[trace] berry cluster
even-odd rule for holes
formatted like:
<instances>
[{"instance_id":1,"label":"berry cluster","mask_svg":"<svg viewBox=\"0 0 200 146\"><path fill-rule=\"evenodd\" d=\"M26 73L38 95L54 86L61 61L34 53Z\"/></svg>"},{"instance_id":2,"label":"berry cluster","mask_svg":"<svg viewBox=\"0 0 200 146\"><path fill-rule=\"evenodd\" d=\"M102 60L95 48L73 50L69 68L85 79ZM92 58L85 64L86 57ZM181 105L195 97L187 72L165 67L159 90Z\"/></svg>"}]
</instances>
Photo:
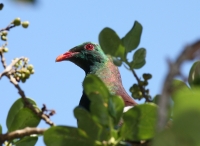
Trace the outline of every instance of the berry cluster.
<instances>
[{"instance_id":1,"label":"berry cluster","mask_svg":"<svg viewBox=\"0 0 200 146\"><path fill-rule=\"evenodd\" d=\"M7 41L8 30L13 27L22 25L23 28L27 28L29 26L29 22L27 21L21 22L20 18L15 18L11 23L6 29L3 29L5 30L0 33L1 37L1 40L6 41Z\"/></svg>"},{"instance_id":2,"label":"berry cluster","mask_svg":"<svg viewBox=\"0 0 200 146\"><path fill-rule=\"evenodd\" d=\"M33 65L29 64L28 63L29 59L28 61L28 58L24 58L23 60L19 60L14 66L14 72L12 72L13 77L19 82L20 81L24 82L22 83L26 82L26 80L31 76L29 75L34 74L34 69Z\"/></svg>"},{"instance_id":3,"label":"berry cluster","mask_svg":"<svg viewBox=\"0 0 200 146\"><path fill-rule=\"evenodd\" d=\"M144 78L143 82L141 79L138 84L133 84L133 85L130 89L131 94L132 92L132 97L134 97L136 99L141 99L143 96L141 89L141 87L146 90L144 90L144 91L146 95L149 95L149 89L145 89L145 88L148 84L148 80L152 78L152 75L150 74L143 74L143 80Z\"/></svg>"}]
</instances>

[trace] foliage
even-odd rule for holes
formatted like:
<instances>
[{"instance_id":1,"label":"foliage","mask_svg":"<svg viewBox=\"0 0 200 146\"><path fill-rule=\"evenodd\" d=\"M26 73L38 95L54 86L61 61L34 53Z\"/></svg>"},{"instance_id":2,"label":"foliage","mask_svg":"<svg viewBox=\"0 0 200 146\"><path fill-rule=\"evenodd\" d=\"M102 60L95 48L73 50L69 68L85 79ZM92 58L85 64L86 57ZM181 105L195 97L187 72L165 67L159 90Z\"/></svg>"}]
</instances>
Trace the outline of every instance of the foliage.
<instances>
[{"instance_id":1,"label":"foliage","mask_svg":"<svg viewBox=\"0 0 200 146\"><path fill-rule=\"evenodd\" d=\"M101 46L105 53L111 55L114 63L118 66L125 65L127 69L132 72L137 81L130 89L133 98L147 100L144 104L137 105L126 112L123 112L124 107L124 103L120 96L111 94L103 82L96 75L89 75L84 79L83 86L85 92L91 101L90 108L90 112L80 107L74 108L74 115L77 120L78 127L62 126L55 126L49 119L56 111L51 111L47 115L48 110L45 104L40 110L35 101L25 96L24 91L19 87L19 82L25 82L34 72L33 65L28 64L28 58L15 58L11 64L6 66L4 62L4 53L8 52L8 48L6 48L6 43L0 47L0 53L4 70L0 75L0 77L7 76L18 91L21 97L14 102L9 111L6 120L7 130L8 134L4 134L0 124L0 144L22 146L28 145L33 146L36 144L39 136L43 136L44 142L47 146L53 146L57 145L62 146L70 145L77 146L116 146L141 145L164 146L185 146L190 145L194 146L199 145L200 141L198 136L200 135L200 94L199 90L200 80L200 61L195 62L191 68L188 79L189 86L183 81L174 79L170 93L172 103L168 111L168 123L163 131L156 131L157 111L163 107L158 107L157 102L161 96L157 95L154 99L149 95L149 89L145 89L148 84L148 80L152 78L152 74L144 73L140 79L134 69L141 69L145 64L146 48L138 48L142 32L142 26L139 22L135 21L133 27L124 37L120 38L116 32L112 29L107 27L102 30L99 35L99 41ZM14 27L22 25L26 29L30 23L27 21L21 22L20 18L15 18L5 29L1 29L0 33L2 41L7 41L7 37L8 31ZM36 128L42 119L45 120L51 127L44 130ZM134 51L132 60L128 62L127 54ZM3 10L3 4L0 4L0 10Z\"/></svg>"}]
</instances>

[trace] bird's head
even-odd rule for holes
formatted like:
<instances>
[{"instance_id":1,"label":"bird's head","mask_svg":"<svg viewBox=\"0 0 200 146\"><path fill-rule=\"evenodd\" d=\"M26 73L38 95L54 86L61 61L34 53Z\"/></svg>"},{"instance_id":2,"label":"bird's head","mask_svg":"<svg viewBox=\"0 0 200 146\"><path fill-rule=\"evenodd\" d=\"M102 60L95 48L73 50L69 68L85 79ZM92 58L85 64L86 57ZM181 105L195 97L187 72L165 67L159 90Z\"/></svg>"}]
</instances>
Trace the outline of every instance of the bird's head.
<instances>
[{"instance_id":1,"label":"bird's head","mask_svg":"<svg viewBox=\"0 0 200 146\"><path fill-rule=\"evenodd\" d=\"M70 61L74 63L83 69L86 73L90 71L91 69L91 67L98 66L100 64L104 63L108 59L107 57L102 50L100 46L100 45L89 42L85 42L87 43L84 43L75 47L74 47L65 53L60 55L56 58L56 62L65 61Z\"/></svg>"}]
</instances>

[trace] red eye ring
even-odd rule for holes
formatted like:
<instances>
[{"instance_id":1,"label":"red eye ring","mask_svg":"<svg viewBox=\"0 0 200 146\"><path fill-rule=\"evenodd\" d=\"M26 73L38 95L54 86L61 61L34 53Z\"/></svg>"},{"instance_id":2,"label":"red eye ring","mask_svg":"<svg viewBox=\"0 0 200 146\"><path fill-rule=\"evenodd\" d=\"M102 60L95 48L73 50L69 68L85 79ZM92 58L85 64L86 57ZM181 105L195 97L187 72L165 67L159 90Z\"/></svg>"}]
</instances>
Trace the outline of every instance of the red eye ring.
<instances>
[{"instance_id":1,"label":"red eye ring","mask_svg":"<svg viewBox=\"0 0 200 146\"><path fill-rule=\"evenodd\" d=\"M85 49L87 50L91 50L89 51L94 50L94 45L90 44L86 44L88 45L85 45Z\"/></svg>"}]
</instances>

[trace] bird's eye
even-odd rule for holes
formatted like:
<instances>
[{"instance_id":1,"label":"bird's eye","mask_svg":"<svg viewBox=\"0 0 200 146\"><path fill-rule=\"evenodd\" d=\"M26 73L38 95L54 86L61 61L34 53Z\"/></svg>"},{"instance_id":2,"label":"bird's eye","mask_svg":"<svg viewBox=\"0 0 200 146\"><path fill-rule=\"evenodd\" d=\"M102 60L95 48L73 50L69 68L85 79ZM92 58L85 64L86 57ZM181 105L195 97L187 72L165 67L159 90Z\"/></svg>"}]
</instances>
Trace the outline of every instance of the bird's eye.
<instances>
[{"instance_id":1,"label":"bird's eye","mask_svg":"<svg viewBox=\"0 0 200 146\"><path fill-rule=\"evenodd\" d=\"M93 50L94 49L94 45L90 44L86 44L88 45L85 45L85 49L88 50Z\"/></svg>"}]
</instances>

